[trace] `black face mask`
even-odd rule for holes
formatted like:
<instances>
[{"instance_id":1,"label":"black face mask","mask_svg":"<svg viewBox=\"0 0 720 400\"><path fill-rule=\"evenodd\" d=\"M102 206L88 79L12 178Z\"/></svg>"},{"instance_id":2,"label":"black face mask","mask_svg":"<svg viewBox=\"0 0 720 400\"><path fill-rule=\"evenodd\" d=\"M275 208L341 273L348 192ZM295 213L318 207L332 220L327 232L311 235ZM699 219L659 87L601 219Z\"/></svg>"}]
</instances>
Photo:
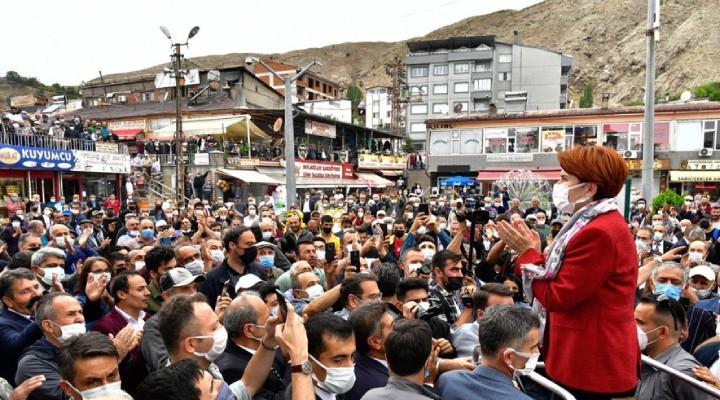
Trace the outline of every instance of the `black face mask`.
<instances>
[{"instance_id":1,"label":"black face mask","mask_svg":"<svg viewBox=\"0 0 720 400\"><path fill-rule=\"evenodd\" d=\"M32 211L35 212L39 211L38 210L38 207L32 207Z\"/></svg>"},{"instance_id":2,"label":"black face mask","mask_svg":"<svg viewBox=\"0 0 720 400\"><path fill-rule=\"evenodd\" d=\"M550 233L552 234L553 238L557 237L557 236L559 232L559 230L551 230Z\"/></svg>"},{"instance_id":3,"label":"black face mask","mask_svg":"<svg viewBox=\"0 0 720 400\"><path fill-rule=\"evenodd\" d=\"M323 233L328 234L330 234L332 232L332 228L331 227L327 228L329 227L323 227L322 229Z\"/></svg>"},{"instance_id":4,"label":"black face mask","mask_svg":"<svg viewBox=\"0 0 720 400\"><path fill-rule=\"evenodd\" d=\"M240 255L239 256L240 260L242 261L244 265L248 265L255 261L255 260L257 256L257 249L253 246L254 247L247 248L244 250L244 254Z\"/></svg>"},{"instance_id":5,"label":"black face mask","mask_svg":"<svg viewBox=\"0 0 720 400\"><path fill-rule=\"evenodd\" d=\"M402 238L404 235L404 231L400 230L396 230L395 229L394 234L397 238Z\"/></svg>"},{"instance_id":6,"label":"black face mask","mask_svg":"<svg viewBox=\"0 0 720 400\"><path fill-rule=\"evenodd\" d=\"M698 223L698 227L699 227L704 230L708 229L710 226L710 225L709 221L705 220L702 221Z\"/></svg>"},{"instance_id":7,"label":"black face mask","mask_svg":"<svg viewBox=\"0 0 720 400\"><path fill-rule=\"evenodd\" d=\"M446 289L449 291L455 291L461 289L463 285L463 278L459 277L449 277L447 278Z\"/></svg>"}]
</instances>

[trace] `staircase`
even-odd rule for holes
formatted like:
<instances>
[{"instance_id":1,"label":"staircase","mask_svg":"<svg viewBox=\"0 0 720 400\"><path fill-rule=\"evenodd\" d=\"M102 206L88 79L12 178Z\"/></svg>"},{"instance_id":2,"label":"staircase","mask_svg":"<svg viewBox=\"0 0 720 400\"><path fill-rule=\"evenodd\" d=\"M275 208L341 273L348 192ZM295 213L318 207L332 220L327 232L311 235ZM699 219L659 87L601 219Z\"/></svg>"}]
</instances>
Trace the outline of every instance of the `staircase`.
<instances>
[{"instance_id":1,"label":"staircase","mask_svg":"<svg viewBox=\"0 0 720 400\"><path fill-rule=\"evenodd\" d=\"M413 187L416 183L420 183L423 189L428 189L431 185L431 179L427 174L427 170L408 170L408 177L406 185L409 188Z\"/></svg>"}]
</instances>

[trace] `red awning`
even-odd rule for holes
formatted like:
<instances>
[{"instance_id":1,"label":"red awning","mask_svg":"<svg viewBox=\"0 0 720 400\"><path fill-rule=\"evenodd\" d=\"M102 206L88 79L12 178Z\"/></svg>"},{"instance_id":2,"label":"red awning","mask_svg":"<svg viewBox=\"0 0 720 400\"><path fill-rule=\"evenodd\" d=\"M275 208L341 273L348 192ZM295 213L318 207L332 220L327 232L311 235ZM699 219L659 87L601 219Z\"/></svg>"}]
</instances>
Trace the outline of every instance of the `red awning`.
<instances>
[{"instance_id":1,"label":"red awning","mask_svg":"<svg viewBox=\"0 0 720 400\"><path fill-rule=\"evenodd\" d=\"M113 133L118 136L119 140L124 141L134 140L137 134L143 132L143 129L133 129L129 130L114 130Z\"/></svg>"},{"instance_id":2,"label":"red awning","mask_svg":"<svg viewBox=\"0 0 720 400\"><path fill-rule=\"evenodd\" d=\"M494 181L498 180L503 175L510 170L501 170L489 171L480 171L476 179L476 180L481 182ZM560 170L534 170L530 171L537 175L547 180L556 181L560 179Z\"/></svg>"}]
</instances>

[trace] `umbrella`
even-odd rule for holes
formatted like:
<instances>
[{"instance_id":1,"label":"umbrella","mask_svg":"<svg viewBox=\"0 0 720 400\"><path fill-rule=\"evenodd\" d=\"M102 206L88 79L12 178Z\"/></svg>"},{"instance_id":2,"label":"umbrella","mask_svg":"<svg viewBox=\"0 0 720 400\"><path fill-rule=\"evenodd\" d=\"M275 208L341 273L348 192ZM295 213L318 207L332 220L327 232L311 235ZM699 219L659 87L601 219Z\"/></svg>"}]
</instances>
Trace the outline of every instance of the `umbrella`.
<instances>
[{"instance_id":1,"label":"umbrella","mask_svg":"<svg viewBox=\"0 0 720 400\"><path fill-rule=\"evenodd\" d=\"M467 186L476 185L477 183L476 181L470 178L465 177L461 176L457 176L455 177L448 178L440 181L440 186Z\"/></svg>"}]
</instances>

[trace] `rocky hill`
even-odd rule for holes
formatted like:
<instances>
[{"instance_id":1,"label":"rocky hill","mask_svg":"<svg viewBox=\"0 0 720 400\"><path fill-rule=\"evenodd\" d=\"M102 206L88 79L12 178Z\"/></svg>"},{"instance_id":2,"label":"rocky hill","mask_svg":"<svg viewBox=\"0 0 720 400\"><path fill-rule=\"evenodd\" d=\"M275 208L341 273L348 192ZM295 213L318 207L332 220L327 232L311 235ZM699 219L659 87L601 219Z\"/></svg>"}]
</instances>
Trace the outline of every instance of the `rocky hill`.
<instances>
[{"instance_id":1,"label":"rocky hill","mask_svg":"<svg viewBox=\"0 0 720 400\"><path fill-rule=\"evenodd\" d=\"M571 98L577 103L584 85L589 82L595 86L596 99L602 93L611 93L611 103L620 104L643 98L645 58L646 0L547 0L534 6L518 11L502 11L486 15L471 17L432 32L422 38L413 38L408 40L429 39L471 35L496 35L499 41L512 42L514 30L520 31L523 43L564 53L575 58L569 87ZM720 80L720 32L713 23L713 17L720 14L720 0L663 0L661 15L661 38L657 52L657 92L659 96L678 94L684 90L707 82ZM404 42L347 43L260 56L300 66L315 59L322 62L323 66L313 68L324 76L343 84L358 82L365 87L390 84L383 65L397 56L404 59L408 49ZM191 58L192 62L203 67L216 67L241 64L247 54L232 54ZM162 69L162 65L144 70L107 76L108 81L134 75L156 72Z\"/></svg>"}]
</instances>

